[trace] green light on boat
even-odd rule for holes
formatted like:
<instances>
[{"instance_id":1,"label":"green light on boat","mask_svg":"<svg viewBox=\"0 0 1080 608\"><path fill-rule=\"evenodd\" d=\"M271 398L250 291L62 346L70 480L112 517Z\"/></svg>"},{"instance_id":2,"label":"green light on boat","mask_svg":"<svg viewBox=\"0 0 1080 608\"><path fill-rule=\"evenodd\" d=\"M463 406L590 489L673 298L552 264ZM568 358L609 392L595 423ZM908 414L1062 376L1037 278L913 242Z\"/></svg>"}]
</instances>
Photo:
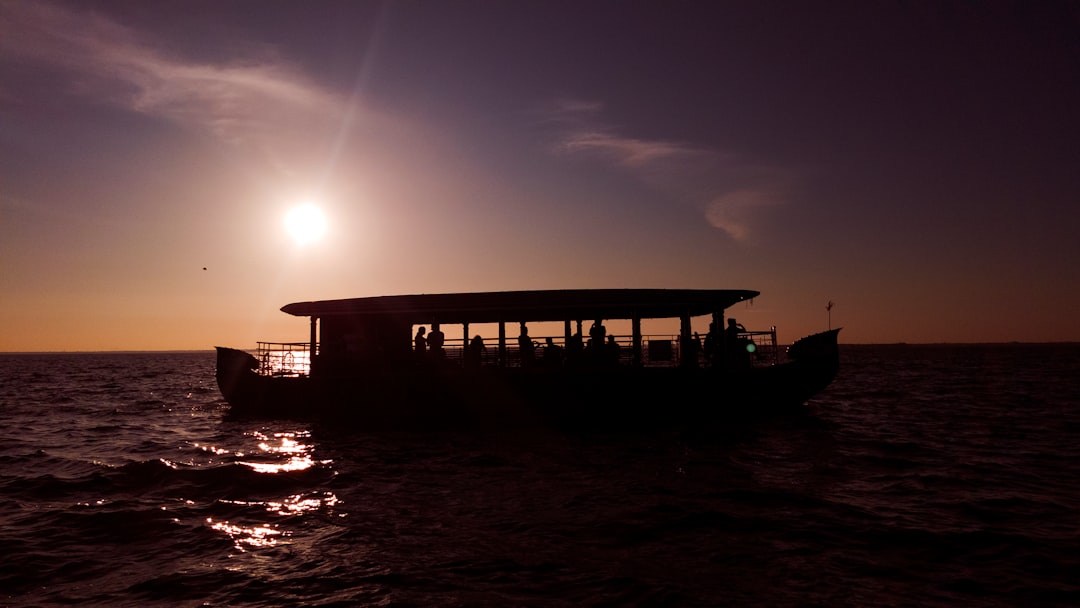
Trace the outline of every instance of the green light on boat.
<instances>
[{"instance_id":1,"label":"green light on boat","mask_svg":"<svg viewBox=\"0 0 1080 608\"><path fill-rule=\"evenodd\" d=\"M751 343L747 344L746 349L748 353L754 353L756 350L756 346L755 344L751 342Z\"/></svg>"}]
</instances>

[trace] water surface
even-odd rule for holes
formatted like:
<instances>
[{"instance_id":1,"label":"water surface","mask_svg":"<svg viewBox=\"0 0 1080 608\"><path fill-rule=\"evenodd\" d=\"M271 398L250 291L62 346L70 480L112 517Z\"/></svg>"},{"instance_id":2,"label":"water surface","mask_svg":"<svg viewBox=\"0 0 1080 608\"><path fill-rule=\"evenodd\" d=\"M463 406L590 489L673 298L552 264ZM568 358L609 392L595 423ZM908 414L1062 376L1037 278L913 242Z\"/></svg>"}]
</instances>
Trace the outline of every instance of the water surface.
<instances>
[{"instance_id":1,"label":"water surface","mask_svg":"<svg viewBox=\"0 0 1080 608\"><path fill-rule=\"evenodd\" d=\"M809 404L805 415L695 432L577 435L545 431L526 433L377 433L277 420L242 420L231 417L214 384L213 353L0 355L0 605L70 604L279 606L284 605L504 606L661 605L995 606L1080 605L1080 347L1073 345L843 347L841 375L830 389Z\"/></svg>"}]
</instances>

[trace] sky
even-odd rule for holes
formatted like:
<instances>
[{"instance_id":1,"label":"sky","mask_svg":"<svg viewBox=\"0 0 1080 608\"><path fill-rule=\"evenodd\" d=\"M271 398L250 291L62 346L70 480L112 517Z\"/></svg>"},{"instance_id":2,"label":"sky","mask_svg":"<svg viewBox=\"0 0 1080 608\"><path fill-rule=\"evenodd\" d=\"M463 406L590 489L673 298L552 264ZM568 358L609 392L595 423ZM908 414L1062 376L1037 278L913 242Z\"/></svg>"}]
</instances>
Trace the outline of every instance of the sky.
<instances>
[{"instance_id":1,"label":"sky","mask_svg":"<svg viewBox=\"0 0 1080 608\"><path fill-rule=\"evenodd\" d=\"M307 321L278 311L288 302L397 294L576 288L756 289L762 295L727 311L752 330L776 325L781 342L837 326L845 343L1080 341L1080 6L1075 2L921 2L465 1L362 1L194 0L185 2L0 0L0 351L167 350L307 339ZM285 214L307 202L328 218L324 237L300 245L286 231Z\"/></svg>"}]
</instances>

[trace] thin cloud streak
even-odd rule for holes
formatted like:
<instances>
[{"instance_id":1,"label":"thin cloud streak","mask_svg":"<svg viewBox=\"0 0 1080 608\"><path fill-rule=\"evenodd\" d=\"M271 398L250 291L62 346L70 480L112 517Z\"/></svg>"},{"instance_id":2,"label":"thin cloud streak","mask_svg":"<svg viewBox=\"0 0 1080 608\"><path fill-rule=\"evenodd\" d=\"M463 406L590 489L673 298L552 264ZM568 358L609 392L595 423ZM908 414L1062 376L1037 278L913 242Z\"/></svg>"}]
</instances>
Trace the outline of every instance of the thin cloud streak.
<instances>
[{"instance_id":1,"label":"thin cloud streak","mask_svg":"<svg viewBox=\"0 0 1080 608\"><path fill-rule=\"evenodd\" d=\"M753 213L758 209L778 204L780 199L766 190L748 189L722 194L709 202L705 210L705 216L710 225L727 233L735 240L744 240L748 235Z\"/></svg>"},{"instance_id":2,"label":"thin cloud streak","mask_svg":"<svg viewBox=\"0 0 1080 608\"><path fill-rule=\"evenodd\" d=\"M652 141L623 137L599 131L569 133L560 144L563 150L569 153L593 152L611 159L617 164L631 168L645 168L653 163L681 156L693 156L698 152L676 143L660 141Z\"/></svg>"},{"instance_id":3,"label":"thin cloud streak","mask_svg":"<svg viewBox=\"0 0 1080 608\"><path fill-rule=\"evenodd\" d=\"M66 94L88 98L150 116L162 118L186 127L205 130L227 143L271 145L274 131L298 122L298 114L309 120L340 116L345 110L345 101L305 80L297 68L281 61L263 57L256 60L247 59L227 65L200 64L166 56L124 26L90 12L69 10L50 3L0 3L0 50L9 61L71 72ZM3 98L19 98L19 91L3 91Z\"/></svg>"},{"instance_id":4,"label":"thin cloud streak","mask_svg":"<svg viewBox=\"0 0 1080 608\"><path fill-rule=\"evenodd\" d=\"M546 111L547 122L557 125L558 135L552 149L556 154L571 156L590 156L603 159L611 165L631 172L640 180L659 191L700 208L707 223L737 241L743 241L750 237L757 209L782 203L781 187L788 179L778 170L741 164L733 154L676 141L643 139L623 135L602 121L603 103L576 99L563 99L550 103Z\"/></svg>"}]
</instances>

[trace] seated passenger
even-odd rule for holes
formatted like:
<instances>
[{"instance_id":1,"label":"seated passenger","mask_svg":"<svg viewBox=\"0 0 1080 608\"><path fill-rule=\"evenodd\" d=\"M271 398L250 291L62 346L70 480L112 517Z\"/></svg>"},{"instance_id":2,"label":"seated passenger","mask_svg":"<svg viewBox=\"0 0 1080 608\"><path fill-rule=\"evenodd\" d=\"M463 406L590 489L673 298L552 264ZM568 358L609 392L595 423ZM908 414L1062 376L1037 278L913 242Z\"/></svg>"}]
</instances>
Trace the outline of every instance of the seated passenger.
<instances>
[{"instance_id":1,"label":"seated passenger","mask_svg":"<svg viewBox=\"0 0 1080 608\"><path fill-rule=\"evenodd\" d=\"M414 338L414 350L419 354L425 353L427 348L427 341L425 337L426 328L420 325Z\"/></svg>"},{"instance_id":2,"label":"seated passenger","mask_svg":"<svg viewBox=\"0 0 1080 608\"><path fill-rule=\"evenodd\" d=\"M545 366L557 368L562 366L564 353L562 347L554 343L553 338L547 336L545 347L543 354L543 361Z\"/></svg>"},{"instance_id":3,"label":"seated passenger","mask_svg":"<svg viewBox=\"0 0 1080 608\"><path fill-rule=\"evenodd\" d=\"M620 354L621 346L615 341L615 336L612 335L607 337L608 341L605 347L605 354L606 364L613 367L620 365Z\"/></svg>"},{"instance_id":4,"label":"seated passenger","mask_svg":"<svg viewBox=\"0 0 1080 608\"><path fill-rule=\"evenodd\" d=\"M475 335L467 346L465 354L465 362L468 367L476 368L481 366L483 355L487 350L481 335Z\"/></svg>"}]
</instances>

